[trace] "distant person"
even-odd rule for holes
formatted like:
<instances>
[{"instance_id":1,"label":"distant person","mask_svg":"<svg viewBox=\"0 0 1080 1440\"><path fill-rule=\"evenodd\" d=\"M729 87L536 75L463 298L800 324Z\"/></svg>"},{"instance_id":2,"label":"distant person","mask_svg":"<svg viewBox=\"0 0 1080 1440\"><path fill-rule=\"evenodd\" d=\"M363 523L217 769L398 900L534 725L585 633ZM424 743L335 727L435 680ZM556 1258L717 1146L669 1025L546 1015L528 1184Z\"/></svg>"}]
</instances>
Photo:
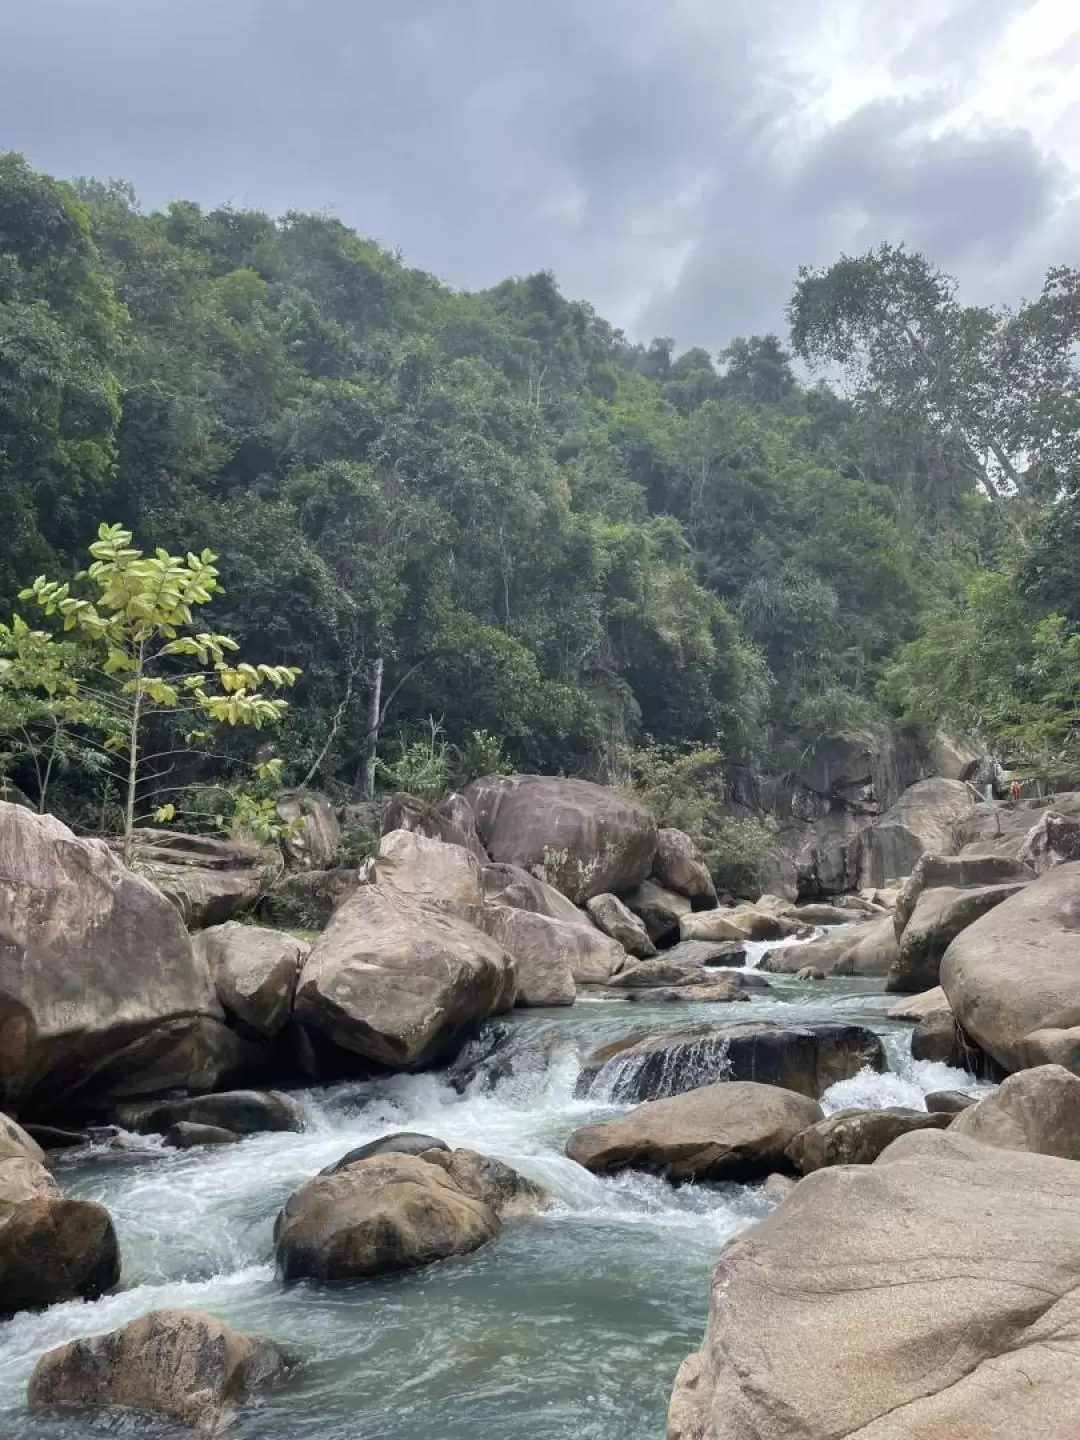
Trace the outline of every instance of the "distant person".
<instances>
[{"instance_id":1,"label":"distant person","mask_svg":"<svg viewBox=\"0 0 1080 1440\"><path fill-rule=\"evenodd\" d=\"M1021 797L1021 783L1019 779L1014 777L1010 786L1010 800L1014 805L1018 803Z\"/></svg>"}]
</instances>

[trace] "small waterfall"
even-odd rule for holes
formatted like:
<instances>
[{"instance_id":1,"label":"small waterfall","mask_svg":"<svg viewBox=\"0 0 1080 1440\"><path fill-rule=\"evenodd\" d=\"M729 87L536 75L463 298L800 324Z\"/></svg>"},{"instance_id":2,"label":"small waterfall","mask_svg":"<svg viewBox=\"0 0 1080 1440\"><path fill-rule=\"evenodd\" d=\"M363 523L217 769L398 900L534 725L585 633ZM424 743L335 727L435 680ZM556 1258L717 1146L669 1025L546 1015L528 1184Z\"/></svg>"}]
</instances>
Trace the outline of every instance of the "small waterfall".
<instances>
[{"instance_id":1,"label":"small waterfall","mask_svg":"<svg viewBox=\"0 0 1080 1440\"><path fill-rule=\"evenodd\" d=\"M656 1099L669 1097L728 1078L732 1072L729 1037L706 1036L661 1048L614 1056L593 1072L584 1071L575 1093L598 1104L615 1106L639 1103L643 1094Z\"/></svg>"}]
</instances>

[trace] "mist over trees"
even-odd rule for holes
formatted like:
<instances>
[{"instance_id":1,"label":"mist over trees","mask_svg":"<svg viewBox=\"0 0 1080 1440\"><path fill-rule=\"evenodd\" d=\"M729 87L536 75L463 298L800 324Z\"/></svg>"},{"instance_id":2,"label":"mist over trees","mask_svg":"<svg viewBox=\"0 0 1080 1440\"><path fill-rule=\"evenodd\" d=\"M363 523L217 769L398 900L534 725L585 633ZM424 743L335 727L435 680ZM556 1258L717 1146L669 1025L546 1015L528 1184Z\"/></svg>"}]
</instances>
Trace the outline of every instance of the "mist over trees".
<instances>
[{"instance_id":1,"label":"mist over trees","mask_svg":"<svg viewBox=\"0 0 1080 1440\"><path fill-rule=\"evenodd\" d=\"M362 787L375 746L387 762L433 731L459 756L478 746L521 768L610 776L641 746L710 747L731 760L779 773L823 732L889 718L958 724L1023 762L1053 769L1080 759L1080 382L1080 272L1053 269L1042 294L1016 310L969 307L927 257L887 246L795 279L789 348L778 336L739 337L716 357L665 338L636 345L544 273L510 279L482 293L456 292L326 215L210 210L185 201L148 215L123 184L56 182L11 154L0 160L0 620L10 623L36 574L69 579L103 521L132 531L136 545L215 555L227 583L210 620L255 664L300 667L277 741L287 780ZM74 816L91 787L73 761L57 799ZM19 780L16 752L0 737L0 767ZM800 379L815 368L842 387Z\"/></svg>"}]
</instances>

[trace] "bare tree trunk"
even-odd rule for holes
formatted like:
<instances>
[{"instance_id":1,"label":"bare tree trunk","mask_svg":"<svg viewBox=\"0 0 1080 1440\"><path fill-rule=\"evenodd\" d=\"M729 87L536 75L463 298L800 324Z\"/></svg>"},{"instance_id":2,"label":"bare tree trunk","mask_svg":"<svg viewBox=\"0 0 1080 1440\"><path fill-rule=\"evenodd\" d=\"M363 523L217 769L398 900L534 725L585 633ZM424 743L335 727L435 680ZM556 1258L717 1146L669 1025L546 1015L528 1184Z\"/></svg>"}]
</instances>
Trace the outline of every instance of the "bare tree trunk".
<instances>
[{"instance_id":1,"label":"bare tree trunk","mask_svg":"<svg viewBox=\"0 0 1080 1440\"><path fill-rule=\"evenodd\" d=\"M123 843L123 861L126 866L130 866L133 854L133 844L134 816L138 771L139 743L139 728L142 699L142 685L144 662L144 645L140 643L137 655L134 682L135 686L130 724L129 743L127 793L125 811L125 825Z\"/></svg>"},{"instance_id":2,"label":"bare tree trunk","mask_svg":"<svg viewBox=\"0 0 1080 1440\"><path fill-rule=\"evenodd\" d=\"M369 703L368 726L365 743L362 789L362 794L366 800L373 800L375 792L375 784L378 738L382 717L382 688L384 668L384 661L380 656L374 663Z\"/></svg>"}]
</instances>

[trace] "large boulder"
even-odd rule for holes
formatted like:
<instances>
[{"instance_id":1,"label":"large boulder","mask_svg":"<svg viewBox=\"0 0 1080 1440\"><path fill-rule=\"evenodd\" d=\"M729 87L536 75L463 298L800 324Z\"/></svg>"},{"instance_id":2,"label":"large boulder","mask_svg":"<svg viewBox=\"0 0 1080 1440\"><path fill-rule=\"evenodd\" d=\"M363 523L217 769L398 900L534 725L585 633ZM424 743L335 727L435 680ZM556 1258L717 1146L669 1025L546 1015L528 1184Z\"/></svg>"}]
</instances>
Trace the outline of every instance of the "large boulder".
<instances>
[{"instance_id":1,"label":"large boulder","mask_svg":"<svg viewBox=\"0 0 1080 1440\"><path fill-rule=\"evenodd\" d=\"M850 946L844 953L841 961L833 967L832 973L859 976L874 976L887 975L898 959L898 948L892 916L886 913L881 918L856 927L853 933Z\"/></svg>"},{"instance_id":2,"label":"large boulder","mask_svg":"<svg viewBox=\"0 0 1080 1440\"><path fill-rule=\"evenodd\" d=\"M109 1333L78 1339L47 1352L38 1362L29 1381L27 1397L30 1411L113 1410L166 1418L206 1434L218 1434L252 1390L266 1386L283 1374L289 1362L278 1346L263 1337L236 1332L214 1316L194 1309L155 1310Z\"/></svg>"},{"instance_id":3,"label":"large boulder","mask_svg":"<svg viewBox=\"0 0 1080 1440\"><path fill-rule=\"evenodd\" d=\"M924 892L937 888L960 889L982 888L1025 883L1035 878L1035 871L1014 857L1005 855L942 855L928 853L920 857L902 886L894 908L894 921L898 938L900 938Z\"/></svg>"},{"instance_id":4,"label":"large boulder","mask_svg":"<svg viewBox=\"0 0 1080 1440\"><path fill-rule=\"evenodd\" d=\"M306 960L297 987L293 1014L306 1030L360 1061L396 1070L424 1067L453 1055L480 1021L511 1006L514 992L513 961L500 944L460 917L425 905L387 884L363 884L340 906Z\"/></svg>"},{"instance_id":5,"label":"large boulder","mask_svg":"<svg viewBox=\"0 0 1080 1440\"><path fill-rule=\"evenodd\" d=\"M44 1162L44 1152L38 1142L11 1118L0 1112L0 1162L15 1158L20 1158L39 1163Z\"/></svg>"},{"instance_id":6,"label":"large boulder","mask_svg":"<svg viewBox=\"0 0 1080 1440\"><path fill-rule=\"evenodd\" d=\"M589 924L584 912L560 891L516 865L490 863L483 866L481 874L484 902L491 905L503 905L532 912L571 924Z\"/></svg>"},{"instance_id":7,"label":"large boulder","mask_svg":"<svg viewBox=\"0 0 1080 1440\"><path fill-rule=\"evenodd\" d=\"M805 1174L833 1165L870 1164L895 1140L910 1131L928 1128L945 1129L952 1122L952 1115L895 1107L876 1110L847 1109L835 1112L800 1132L787 1147L787 1157L800 1173Z\"/></svg>"},{"instance_id":8,"label":"large boulder","mask_svg":"<svg viewBox=\"0 0 1080 1440\"><path fill-rule=\"evenodd\" d=\"M718 941L723 940L750 942L777 940L797 934L799 927L795 920L761 911L749 905L730 909L715 909L684 914L680 920L680 936L682 940Z\"/></svg>"},{"instance_id":9,"label":"large boulder","mask_svg":"<svg viewBox=\"0 0 1080 1440\"><path fill-rule=\"evenodd\" d=\"M641 920L648 935L655 945L660 946L671 944L679 939L681 919L691 913L692 903L687 897L666 889L650 879L634 889L623 897L627 908Z\"/></svg>"},{"instance_id":10,"label":"large boulder","mask_svg":"<svg viewBox=\"0 0 1080 1440\"><path fill-rule=\"evenodd\" d=\"M277 818L285 826L280 843L287 865L296 870L323 870L337 864L343 852L343 837L335 809L329 798L316 792L300 791L283 794L277 802Z\"/></svg>"},{"instance_id":11,"label":"large boulder","mask_svg":"<svg viewBox=\"0 0 1080 1440\"><path fill-rule=\"evenodd\" d=\"M448 844L457 845L469 850L484 864L489 859L476 831L475 817L470 806L463 796L453 793L436 807L402 792L397 792L388 800L382 819L382 833L389 833L395 830L407 830Z\"/></svg>"},{"instance_id":12,"label":"large boulder","mask_svg":"<svg viewBox=\"0 0 1080 1440\"><path fill-rule=\"evenodd\" d=\"M884 885L890 880L909 875L920 856L928 851L944 855L954 852L953 828L956 821L977 804L975 793L967 783L933 777L910 786L886 813L863 831L859 843L859 888Z\"/></svg>"},{"instance_id":13,"label":"large boulder","mask_svg":"<svg viewBox=\"0 0 1080 1440\"><path fill-rule=\"evenodd\" d=\"M617 942L628 954L640 959L652 958L658 953L642 920L634 914L614 895L604 894L590 899L585 908L594 925Z\"/></svg>"},{"instance_id":14,"label":"large boulder","mask_svg":"<svg viewBox=\"0 0 1080 1440\"><path fill-rule=\"evenodd\" d=\"M1080 1161L1080 1077L1058 1065L1046 1065L1019 1072L1007 1078L996 1091L958 1115L952 1125L952 1130L988 1145Z\"/></svg>"},{"instance_id":15,"label":"large boulder","mask_svg":"<svg viewBox=\"0 0 1080 1440\"><path fill-rule=\"evenodd\" d=\"M416 1155L399 1149L359 1155L316 1177L291 1196L274 1225L278 1268L286 1282L307 1279L329 1287L421 1266L455 1255L470 1253L500 1233L502 1219L531 1213L551 1203L549 1194L501 1163L469 1151L450 1151L438 1143Z\"/></svg>"},{"instance_id":16,"label":"large boulder","mask_svg":"<svg viewBox=\"0 0 1080 1440\"><path fill-rule=\"evenodd\" d=\"M903 930L896 955L888 971L886 989L892 992L917 993L938 985L941 960L949 944L969 925L1023 888L1023 884L981 886L969 889L943 887L924 890L919 896L909 920Z\"/></svg>"},{"instance_id":17,"label":"large boulder","mask_svg":"<svg viewBox=\"0 0 1080 1440\"><path fill-rule=\"evenodd\" d=\"M515 1004L522 1007L572 1006L576 997L578 976L606 980L612 972L612 966L625 958L620 946L616 963L611 950L615 943L598 932L577 923L570 924L535 912L502 905L491 905L483 914L483 927L513 959L516 973ZM591 942L592 935L596 937L595 947Z\"/></svg>"},{"instance_id":18,"label":"large boulder","mask_svg":"<svg viewBox=\"0 0 1080 1440\"><path fill-rule=\"evenodd\" d=\"M716 891L710 872L700 851L690 836L677 829L662 828L657 831L656 848L652 864L652 876L662 887L688 897L696 908L710 908L716 904Z\"/></svg>"},{"instance_id":19,"label":"large boulder","mask_svg":"<svg viewBox=\"0 0 1080 1440\"><path fill-rule=\"evenodd\" d=\"M135 831L135 863L138 871L158 887L180 911L187 926L193 930L224 923L253 909L264 891L264 856L257 844L164 830L140 829ZM122 842L116 839L111 847L119 853Z\"/></svg>"},{"instance_id":20,"label":"large boulder","mask_svg":"<svg viewBox=\"0 0 1080 1440\"><path fill-rule=\"evenodd\" d=\"M169 1101L130 1115L134 1128L144 1132L164 1134L177 1124L189 1123L226 1129L238 1135L247 1135L269 1132L299 1132L305 1128L303 1113L295 1101L278 1092L239 1090Z\"/></svg>"},{"instance_id":21,"label":"large boulder","mask_svg":"<svg viewBox=\"0 0 1080 1440\"><path fill-rule=\"evenodd\" d=\"M736 1082L701 1087L669 1098L649 1102L615 1119L575 1130L565 1148L568 1157L595 1173L609 1173L626 1168L648 1170L674 1180L748 1180L790 1167L784 1152L797 1134L823 1117L820 1106L808 1097L775 1086Z\"/></svg>"},{"instance_id":22,"label":"large boulder","mask_svg":"<svg viewBox=\"0 0 1080 1440\"><path fill-rule=\"evenodd\" d=\"M804 944L787 946L766 952L759 963L759 969L767 973L795 973L807 966L817 967L826 975L885 975L897 957L898 949L891 915L885 914L877 918L839 927Z\"/></svg>"},{"instance_id":23,"label":"large boulder","mask_svg":"<svg viewBox=\"0 0 1080 1440\"><path fill-rule=\"evenodd\" d=\"M775 1211L726 1247L715 1268L705 1341L678 1372L669 1415L669 1440L987 1440L1069 1440L1080 1431L1080 1345L1075 1324L1080 1283L1080 1168L1074 1161L997 1151L949 1131L918 1131L894 1142L873 1165L823 1169L803 1179Z\"/></svg>"},{"instance_id":24,"label":"large boulder","mask_svg":"<svg viewBox=\"0 0 1080 1440\"><path fill-rule=\"evenodd\" d=\"M852 1077L864 1068L885 1070L885 1052L880 1038L865 1027L832 1022L790 1026L778 1021L742 1021L632 1034L592 1052L584 1060L576 1089L580 1097L606 1097L615 1103L633 1103L666 1097L721 1081L754 1081L792 1090L816 1099L835 1082Z\"/></svg>"},{"instance_id":25,"label":"large boulder","mask_svg":"<svg viewBox=\"0 0 1080 1440\"><path fill-rule=\"evenodd\" d=\"M120 1273L120 1254L115 1230L108 1212L96 1202L64 1199L46 1168L29 1152L0 1159L0 1320L18 1312L77 1299L95 1299L117 1283Z\"/></svg>"},{"instance_id":26,"label":"large boulder","mask_svg":"<svg viewBox=\"0 0 1080 1440\"><path fill-rule=\"evenodd\" d=\"M867 824L867 815L836 809L825 814L801 836L795 858L795 885L799 898L816 899L850 892L858 887L858 858L860 837Z\"/></svg>"},{"instance_id":27,"label":"large boulder","mask_svg":"<svg viewBox=\"0 0 1080 1440\"><path fill-rule=\"evenodd\" d=\"M421 903L449 910L473 921L484 899L481 866L476 856L467 849L406 830L398 830L382 834L375 852L374 873L379 883L389 886Z\"/></svg>"},{"instance_id":28,"label":"large boulder","mask_svg":"<svg viewBox=\"0 0 1080 1440\"><path fill-rule=\"evenodd\" d=\"M648 876L656 846L656 824L646 809L614 790L582 780L545 776L488 776L473 782L465 793L476 815L478 834L494 861L520 865L554 885L578 905L595 895L632 889Z\"/></svg>"},{"instance_id":29,"label":"large boulder","mask_svg":"<svg viewBox=\"0 0 1080 1440\"><path fill-rule=\"evenodd\" d=\"M222 1015L207 964L196 955L177 909L148 880L124 868L105 842L80 840L58 820L0 802L0 1102L21 1113L66 1111L122 1093L155 1094L190 1083L193 1035L203 1023L221 1024Z\"/></svg>"},{"instance_id":30,"label":"large boulder","mask_svg":"<svg viewBox=\"0 0 1080 1440\"><path fill-rule=\"evenodd\" d=\"M949 946L941 963L941 982L962 1028L1008 1072L1056 1060L1080 1074L1080 861L1059 865L966 928Z\"/></svg>"},{"instance_id":31,"label":"large boulder","mask_svg":"<svg viewBox=\"0 0 1080 1440\"><path fill-rule=\"evenodd\" d=\"M269 1038L279 1033L289 1019L299 971L310 949L309 944L283 932L233 921L201 931L195 942L196 952L206 963L213 978L218 998L227 1013L257 1035Z\"/></svg>"}]
</instances>

